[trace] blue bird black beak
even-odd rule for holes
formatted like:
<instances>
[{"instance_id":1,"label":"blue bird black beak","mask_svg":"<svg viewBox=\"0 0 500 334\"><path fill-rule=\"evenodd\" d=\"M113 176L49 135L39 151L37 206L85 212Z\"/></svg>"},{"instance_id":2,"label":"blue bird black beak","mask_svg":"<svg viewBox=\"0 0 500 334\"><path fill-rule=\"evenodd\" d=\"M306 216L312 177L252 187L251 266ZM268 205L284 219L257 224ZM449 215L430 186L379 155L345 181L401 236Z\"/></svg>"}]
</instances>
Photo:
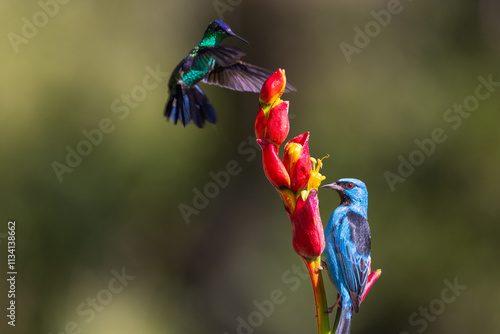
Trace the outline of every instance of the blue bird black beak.
<instances>
[{"instance_id":1,"label":"blue bird black beak","mask_svg":"<svg viewBox=\"0 0 500 334\"><path fill-rule=\"evenodd\" d=\"M241 37L237 35L231 31L229 31L228 34L241 40L247 44L249 44L248 41L247 41Z\"/></svg>"},{"instance_id":2,"label":"blue bird black beak","mask_svg":"<svg viewBox=\"0 0 500 334\"><path fill-rule=\"evenodd\" d=\"M333 189L338 191L342 191L344 190L340 185L335 182L332 183L323 185L323 186L320 187L323 188L328 188Z\"/></svg>"}]
</instances>

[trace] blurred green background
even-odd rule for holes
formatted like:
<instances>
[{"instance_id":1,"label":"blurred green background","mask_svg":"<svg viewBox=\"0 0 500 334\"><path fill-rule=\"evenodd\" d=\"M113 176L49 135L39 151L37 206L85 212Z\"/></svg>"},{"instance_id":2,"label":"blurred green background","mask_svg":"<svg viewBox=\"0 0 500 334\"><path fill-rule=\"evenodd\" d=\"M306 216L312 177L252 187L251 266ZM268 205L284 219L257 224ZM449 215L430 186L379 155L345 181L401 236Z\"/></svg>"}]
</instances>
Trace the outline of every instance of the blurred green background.
<instances>
[{"instance_id":1,"label":"blurred green background","mask_svg":"<svg viewBox=\"0 0 500 334\"><path fill-rule=\"evenodd\" d=\"M500 83L500 7L495 0L469 1L372 1L154 1L43 1L35 3L4 1L0 4L1 35L0 144L0 252L6 277L6 245L7 221L17 221L16 328L7 325L7 280L0 281L1 333L233 333L315 333L313 292L291 244L291 227L279 198L262 171L259 152L252 138L258 95L202 86L218 114L218 124L201 130L192 125L185 128L164 120L163 110L167 96L166 77L189 50L197 44L210 20L223 19L236 33L251 42L249 46L234 38L223 42L246 50L245 61L275 70L282 67L299 92L283 96L290 101L291 137L309 130L311 156L331 155L322 170L329 183L346 176L363 179L369 188L373 268L383 268L383 276L377 281L353 322L352 333L491 333L500 331L498 243L500 139L500 86L480 87L479 76ZM184 219L178 207L195 205L197 190L202 192L231 161L240 167L224 187L217 187L195 213ZM333 191L320 190L320 207L324 225L340 200ZM69 149L87 153L78 160L57 175L53 167L65 165ZM429 138L435 129L442 129L446 141L432 145ZM447 110L465 102L472 111L463 115ZM335 301L336 291L324 275L330 305ZM348 57L341 51L341 42L358 48ZM386 173L398 174L398 167L404 175L390 186ZM281 304L266 304L273 292L282 294ZM429 154L420 153L415 140L426 141ZM415 161L414 170L399 166L402 159ZM87 146L85 133L93 133L96 145ZM123 288L115 279L117 273L127 274ZM160 71L156 81L147 76L151 71ZM447 282L461 285L454 294ZM476 89L488 98L475 100ZM363 39L356 27L371 34ZM396 13L384 19L388 7ZM96 132L101 125L108 133Z\"/></svg>"}]
</instances>

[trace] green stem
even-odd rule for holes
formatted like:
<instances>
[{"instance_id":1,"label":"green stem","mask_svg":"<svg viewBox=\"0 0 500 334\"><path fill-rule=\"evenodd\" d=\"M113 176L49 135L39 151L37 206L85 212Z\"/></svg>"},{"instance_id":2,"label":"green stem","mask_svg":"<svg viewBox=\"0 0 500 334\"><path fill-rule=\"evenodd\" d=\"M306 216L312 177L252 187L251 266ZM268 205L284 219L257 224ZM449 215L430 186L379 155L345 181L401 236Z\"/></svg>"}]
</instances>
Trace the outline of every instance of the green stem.
<instances>
[{"instance_id":1,"label":"green stem","mask_svg":"<svg viewBox=\"0 0 500 334\"><path fill-rule=\"evenodd\" d=\"M320 257L314 259L310 259L301 257L305 264L308 270L310 277L313 289L315 301L316 310L316 314L318 334L331 334L329 322L329 318L328 309L325 291L322 276L321 265L321 261Z\"/></svg>"},{"instance_id":2,"label":"green stem","mask_svg":"<svg viewBox=\"0 0 500 334\"><path fill-rule=\"evenodd\" d=\"M341 310L340 306L337 306L336 318L335 319L334 325L332 330L335 334L335 332L338 326L340 318Z\"/></svg>"}]
</instances>

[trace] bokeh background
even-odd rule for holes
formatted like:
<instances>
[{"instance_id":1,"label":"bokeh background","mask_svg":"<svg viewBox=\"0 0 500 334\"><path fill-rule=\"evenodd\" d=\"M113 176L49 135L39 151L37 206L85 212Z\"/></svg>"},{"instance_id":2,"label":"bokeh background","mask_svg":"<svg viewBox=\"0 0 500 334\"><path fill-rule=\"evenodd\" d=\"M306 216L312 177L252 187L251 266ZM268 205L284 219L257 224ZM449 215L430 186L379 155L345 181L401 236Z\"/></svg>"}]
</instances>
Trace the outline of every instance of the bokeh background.
<instances>
[{"instance_id":1,"label":"bokeh background","mask_svg":"<svg viewBox=\"0 0 500 334\"><path fill-rule=\"evenodd\" d=\"M500 7L496 0L452 1L389 1L234 1L70 1L66 3L44 0L37 2L3 1L0 5L1 38L0 141L0 249L3 277L7 271L7 221L17 221L16 327L10 327L4 314L0 326L2 333L230 333L315 333L313 294L302 263L291 247L291 227L279 198L263 174L259 153L252 136L258 101L257 94L233 92L216 87L203 87L218 114L218 123L201 130L192 125L185 128L166 121L162 115L167 95L166 76L200 39L209 21L221 18L251 45L232 38L223 42L246 50L246 61L274 70L282 67L299 92L283 96L290 101L291 137L310 130L312 157L330 156L322 170L330 183L342 177L362 178L369 188L373 267L383 269L382 279L377 281L353 322L352 333L492 333L500 331L499 250L500 89L499 85L465 117L446 111L454 105L472 101L481 77L500 82ZM96 136L90 152L58 176L53 166L66 163L69 150L89 150L84 132L99 128L104 120L106 132ZM204 202L195 196L214 180L211 175L226 170L228 163L237 164L239 171ZM427 140L435 129L442 129L447 139L427 155L418 154L415 140ZM356 26L363 31L372 26L370 41L347 59L339 46L343 42L355 47ZM339 198L330 190L320 190L320 210L325 225ZM397 175L402 160L412 157L419 163L390 187L386 172ZM384 26L376 25L371 11L387 10L388 5L399 9ZM128 281L120 292L110 293L109 284L119 287L113 272L126 273ZM8 287L5 279L0 280L1 309L6 313ZM336 291L324 275L330 304L335 301ZM158 80L146 79L151 89L143 89L148 71L158 71ZM190 206L194 212L186 219L178 208ZM280 304L265 303L274 294L281 293ZM30 31L26 21L40 25ZM447 284L459 284L460 289L450 290Z\"/></svg>"}]
</instances>

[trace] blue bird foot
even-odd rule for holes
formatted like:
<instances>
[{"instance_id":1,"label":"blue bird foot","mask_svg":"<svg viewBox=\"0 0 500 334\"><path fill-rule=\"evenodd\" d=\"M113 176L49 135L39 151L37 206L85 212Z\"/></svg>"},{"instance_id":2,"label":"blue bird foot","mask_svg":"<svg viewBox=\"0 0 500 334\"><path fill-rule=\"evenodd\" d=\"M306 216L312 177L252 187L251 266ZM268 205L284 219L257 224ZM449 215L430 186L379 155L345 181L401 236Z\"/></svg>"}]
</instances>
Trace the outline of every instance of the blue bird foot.
<instances>
[{"instance_id":1,"label":"blue bird foot","mask_svg":"<svg viewBox=\"0 0 500 334\"><path fill-rule=\"evenodd\" d=\"M328 308L327 313L332 313L335 307L339 307L340 309L340 296L341 295L337 294L337 299L335 303L335 304Z\"/></svg>"}]
</instances>

